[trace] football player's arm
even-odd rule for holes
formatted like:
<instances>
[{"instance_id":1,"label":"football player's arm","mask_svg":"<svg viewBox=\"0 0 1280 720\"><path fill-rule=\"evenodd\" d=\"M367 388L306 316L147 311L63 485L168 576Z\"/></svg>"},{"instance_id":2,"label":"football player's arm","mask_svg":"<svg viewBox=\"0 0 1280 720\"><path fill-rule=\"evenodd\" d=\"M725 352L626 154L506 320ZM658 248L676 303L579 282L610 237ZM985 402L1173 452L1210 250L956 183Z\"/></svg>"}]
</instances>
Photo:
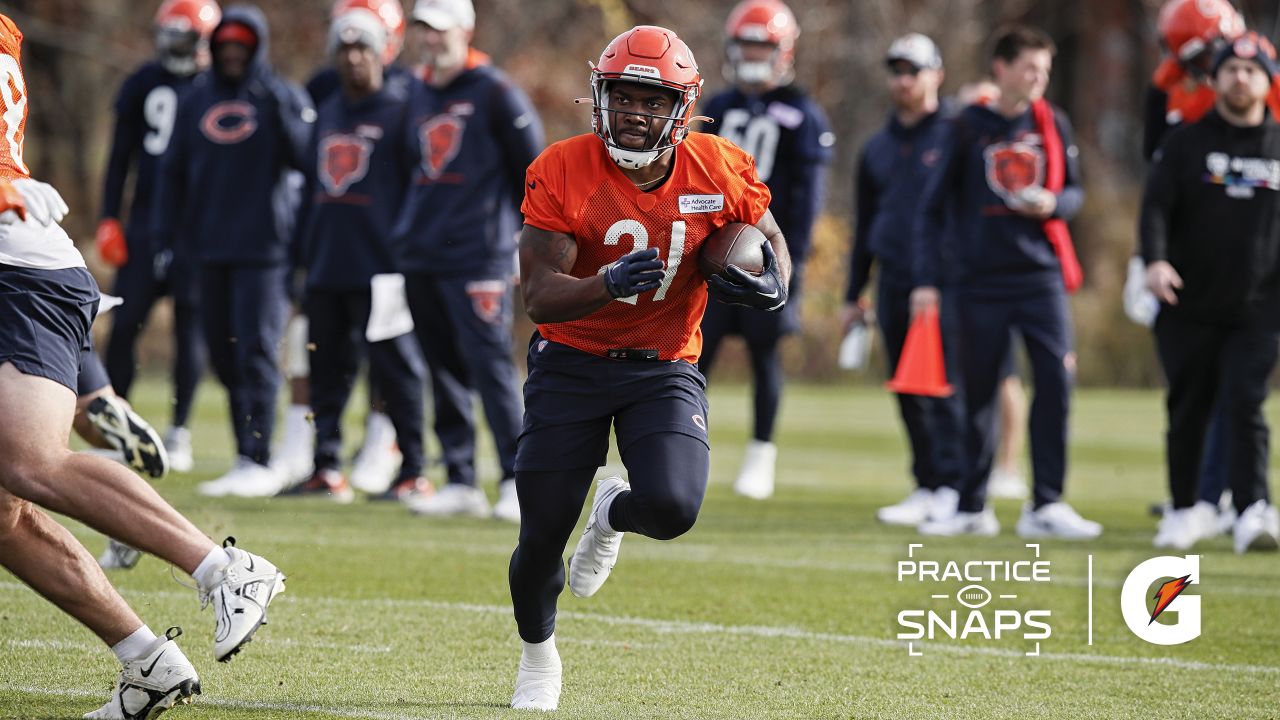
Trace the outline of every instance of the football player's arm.
<instances>
[{"instance_id":1,"label":"football player's arm","mask_svg":"<svg viewBox=\"0 0 1280 720\"><path fill-rule=\"evenodd\" d=\"M1079 163L1079 150L1075 143L1071 123L1064 113L1055 113L1065 158L1065 178L1063 190L1057 194L1052 217L1070 221L1078 214L1084 203L1085 195L1081 181Z\"/></svg>"},{"instance_id":2,"label":"football player's arm","mask_svg":"<svg viewBox=\"0 0 1280 720\"><path fill-rule=\"evenodd\" d=\"M278 109L278 115L281 125L284 154L287 166L304 171L309 159L307 152L312 138L316 113L308 95L300 88L281 79L276 79L272 86Z\"/></svg>"},{"instance_id":3,"label":"football player's arm","mask_svg":"<svg viewBox=\"0 0 1280 720\"><path fill-rule=\"evenodd\" d=\"M849 275L841 317L842 332L847 332L852 326L864 322L865 309L859 300L869 280L874 258L869 248L869 232L878 204L876 186L869 173L865 147L859 161L855 182L855 232L852 244Z\"/></svg>"},{"instance_id":4,"label":"football player's arm","mask_svg":"<svg viewBox=\"0 0 1280 720\"><path fill-rule=\"evenodd\" d=\"M940 144L942 153L937 170L927 178L921 200L921 209L909 234L914 288L910 295L909 303L912 316L931 307L936 308L940 298L938 288L942 238L949 202L959 200L963 191L959 181L966 151L966 142L961 131L961 119L951 120L945 140Z\"/></svg>"},{"instance_id":5,"label":"football player's arm","mask_svg":"<svg viewBox=\"0 0 1280 720\"><path fill-rule=\"evenodd\" d=\"M1168 95L1157 87L1153 85L1148 85L1144 102L1143 153L1144 159L1151 161L1156 151L1170 127L1168 121Z\"/></svg>"},{"instance_id":6,"label":"football player's arm","mask_svg":"<svg viewBox=\"0 0 1280 720\"><path fill-rule=\"evenodd\" d=\"M517 88L501 84L494 115L495 133L503 154L509 186L516 206L521 204L525 186L525 175L529 166L545 146L544 130L539 115L526 95Z\"/></svg>"},{"instance_id":7,"label":"football player's arm","mask_svg":"<svg viewBox=\"0 0 1280 720\"><path fill-rule=\"evenodd\" d=\"M521 233L519 247L522 297L527 314L537 324L571 321L587 316L619 297L627 297L659 287L664 273L655 248L634 252L609 265L603 272L586 278L578 278L570 274L577 257L577 243L570 235L525 224Z\"/></svg>"},{"instance_id":8,"label":"football player's arm","mask_svg":"<svg viewBox=\"0 0 1280 720\"><path fill-rule=\"evenodd\" d=\"M127 80L116 101L116 121L114 126L113 139L104 179L101 214L95 242L98 251L103 260L116 267L123 265L128 258L126 240L120 221L121 210L124 187L137 147L138 140L142 137L142 119L135 111L136 103L129 102L133 94L130 90L131 81Z\"/></svg>"},{"instance_id":9,"label":"football player's arm","mask_svg":"<svg viewBox=\"0 0 1280 720\"><path fill-rule=\"evenodd\" d=\"M1161 302L1171 305L1177 304L1176 291L1184 285L1179 274L1169 261L1169 229L1174 209L1178 201L1177 183L1178 165L1176 154L1178 136L1174 135L1171 142L1165 142L1157 152L1148 173L1140 210L1139 234L1142 256L1146 266L1147 287Z\"/></svg>"},{"instance_id":10,"label":"football player's arm","mask_svg":"<svg viewBox=\"0 0 1280 720\"><path fill-rule=\"evenodd\" d=\"M834 139L826 118L815 104L806 103L806 118L799 131L802 147L797 154L794 179L789 190L791 197L789 217L779 219L780 226L786 227L787 244L794 262L803 263L809 252L812 241L812 229L821 210L826 190L826 167L832 158Z\"/></svg>"},{"instance_id":11,"label":"football player's arm","mask_svg":"<svg viewBox=\"0 0 1280 720\"><path fill-rule=\"evenodd\" d=\"M181 219L180 215L186 202L186 186L188 155L186 138L189 112L185 103L180 102L174 121L174 126L169 146L158 160L156 190L152 212L151 229L152 252L154 259L154 276L162 281L167 274L172 258L172 250L175 240L174 235Z\"/></svg>"}]
</instances>

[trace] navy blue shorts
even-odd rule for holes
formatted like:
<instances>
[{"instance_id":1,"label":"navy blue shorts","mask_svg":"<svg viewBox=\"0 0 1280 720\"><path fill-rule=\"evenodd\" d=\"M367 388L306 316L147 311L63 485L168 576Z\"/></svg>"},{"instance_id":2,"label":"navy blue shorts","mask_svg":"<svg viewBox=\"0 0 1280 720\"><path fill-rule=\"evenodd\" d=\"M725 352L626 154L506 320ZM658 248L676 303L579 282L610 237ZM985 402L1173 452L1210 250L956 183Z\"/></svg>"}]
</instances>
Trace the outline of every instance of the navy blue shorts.
<instances>
[{"instance_id":1,"label":"navy blue shorts","mask_svg":"<svg viewBox=\"0 0 1280 720\"><path fill-rule=\"evenodd\" d=\"M785 335L797 332L801 329L800 310L803 285L803 266L794 267L788 291L788 301L781 310L770 312L740 305L723 303L709 299L701 326L704 336L713 336L718 339L730 335L740 336L750 345L772 345Z\"/></svg>"},{"instance_id":2,"label":"navy blue shorts","mask_svg":"<svg viewBox=\"0 0 1280 720\"><path fill-rule=\"evenodd\" d=\"M614 428L620 452L639 439L655 433L678 433L694 437L708 447L705 379L695 366L683 361L640 361L610 360L544 339L535 332L530 344L528 359L529 375L524 387L525 407L523 427L517 446L516 471L557 471L599 467L607 460L610 426Z\"/></svg>"},{"instance_id":3,"label":"navy blue shorts","mask_svg":"<svg viewBox=\"0 0 1280 720\"><path fill-rule=\"evenodd\" d=\"M76 391L79 397L90 395L111 385L110 378L104 365L90 343L81 351L81 362Z\"/></svg>"},{"instance_id":4,"label":"navy blue shorts","mask_svg":"<svg viewBox=\"0 0 1280 720\"><path fill-rule=\"evenodd\" d=\"M97 284L85 268L42 270L0 265L0 364L11 363L23 374L47 378L76 391L82 352L89 348L89 331L98 308L99 292Z\"/></svg>"}]
</instances>

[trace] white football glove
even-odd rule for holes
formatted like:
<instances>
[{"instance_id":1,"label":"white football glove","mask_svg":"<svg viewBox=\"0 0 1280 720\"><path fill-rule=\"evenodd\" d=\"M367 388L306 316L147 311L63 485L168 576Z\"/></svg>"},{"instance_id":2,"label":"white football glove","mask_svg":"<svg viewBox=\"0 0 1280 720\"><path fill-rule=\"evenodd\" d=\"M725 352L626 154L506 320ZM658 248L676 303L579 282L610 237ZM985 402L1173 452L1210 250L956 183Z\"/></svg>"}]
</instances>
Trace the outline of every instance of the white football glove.
<instances>
[{"instance_id":1,"label":"white football glove","mask_svg":"<svg viewBox=\"0 0 1280 720\"><path fill-rule=\"evenodd\" d=\"M28 217L42 225L61 222L69 211L68 206L55 188L48 184L29 178L22 178L12 181L12 185L21 195L25 204Z\"/></svg>"}]
</instances>

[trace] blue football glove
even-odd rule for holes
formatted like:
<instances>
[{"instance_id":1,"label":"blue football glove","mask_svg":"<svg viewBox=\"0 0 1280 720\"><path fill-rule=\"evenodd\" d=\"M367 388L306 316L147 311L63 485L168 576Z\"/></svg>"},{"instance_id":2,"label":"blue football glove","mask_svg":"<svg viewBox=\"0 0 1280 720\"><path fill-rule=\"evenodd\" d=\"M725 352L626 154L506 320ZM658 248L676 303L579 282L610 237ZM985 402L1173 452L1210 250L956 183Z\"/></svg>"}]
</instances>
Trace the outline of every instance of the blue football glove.
<instances>
[{"instance_id":1,"label":"blue football glove","mask_svg":"<svg viewBox=\"0 0 1280 720\"><path fill-rule=\"evenodd\" d=\"M654 247L628 254L609 266L603 274L606 289L613 298L625 298L659 288L664 276L664 264L658 258L658 250Z\"/></svg>"},{"instance_id":2,"label":"blue football glove","mask_svg":"<svg viewBox=\"0 0 1280 720\"><path fill-rule=\"evenodd\" d=\"M763 246L764 262L763 270L759 276L751 275L735 265L728 265L721 274L714 275L708 281L708 292L712 297L721 302L746 306L769 312L780 310L787 303L788 291L780 276L776 255L770 243L766 241Z\"/></svg>"}]
</instances>

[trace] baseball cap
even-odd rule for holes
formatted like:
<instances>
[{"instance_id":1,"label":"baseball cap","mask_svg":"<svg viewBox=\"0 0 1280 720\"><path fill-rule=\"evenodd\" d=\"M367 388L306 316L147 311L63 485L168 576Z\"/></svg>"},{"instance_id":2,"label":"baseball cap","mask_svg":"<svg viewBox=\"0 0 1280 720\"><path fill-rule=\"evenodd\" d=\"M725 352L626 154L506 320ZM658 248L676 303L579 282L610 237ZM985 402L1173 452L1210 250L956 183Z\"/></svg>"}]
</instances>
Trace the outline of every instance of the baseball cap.
<instances>
[{"instance_id":1,"label":"baseball cap","mask_svg":"<svg viewBox=\"0 0 1280 720\"><path fill-rule=\"evenodd\" d=\"M418 0L414 6L411 17L414 22L422 22L435 29L443 31L458 27L468 30L474 29L475 13L471 0Z\"/></svg>"},{"instance_id":2,"label":"baseball cap","mask_svg":"<svg viewBox=\"0 0 1280 720\"><path fill-rule=\"evenodd\" d=\"M387 26L373 13L363 9L353 9L339 15L332 21L328 38L328 50L331 55L343 45L358 44L366 46L381 56L385 50L388 40Z\"/></svg>"},{"instance_id":3,"label":"baseball cap","mask_svg":"<svg viewBox=\"0 0 1280 720\"><path fill-rule=\"evenodd\" d=\"M905 61L920 69L941 69L943 65L941 55L935 43L927 36L917 33L911 33L897 39L891 44L886 57L886 64L891 64L898 61Z\"/></svg>"},{"instance_id":4,"label":"baseball cap","mask_svg":"<svg viewBox=\"0 0 1280 720\"><path fill-rule=\"evenodd\" d=\"M1212 75L1216 74L1222 64L1229 58L1237 58L1256 61L1273 81L1280 73L1280 66L1277 62L1274 48L1268 40L1254 32L1249 32L1222 47L1214 57L1212 65Z\"/></svg>"}]
</instances>

